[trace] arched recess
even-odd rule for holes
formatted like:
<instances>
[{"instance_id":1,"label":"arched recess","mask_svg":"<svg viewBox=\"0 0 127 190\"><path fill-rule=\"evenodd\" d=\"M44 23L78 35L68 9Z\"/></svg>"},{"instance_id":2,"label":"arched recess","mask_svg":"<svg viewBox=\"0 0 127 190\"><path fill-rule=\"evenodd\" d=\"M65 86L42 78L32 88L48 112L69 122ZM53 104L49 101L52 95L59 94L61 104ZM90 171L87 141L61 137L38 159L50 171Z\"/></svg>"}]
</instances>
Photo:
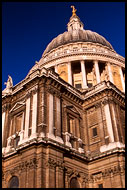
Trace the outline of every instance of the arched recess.
<instances>
[{"instance_id":1,"label":"arched recess","mask_svg":"<svg viewBox=\"0 0 127 190\"><path fill-rule=\"evenodd\" d=\"M8 186L8 188L19 188L19 180L17 176L12 176L9 181Z\"/></svg>"},{"instance_id":2,"label":"arched recess","mask_svg":"<svg viewBox=\"0 0 127 190\"><path fill-rule=\"evenodd\" d=\"M80 188L80 184L77 178L78 177L72 177L70 181L70 188Z\"/></svg>"}]
</instances>

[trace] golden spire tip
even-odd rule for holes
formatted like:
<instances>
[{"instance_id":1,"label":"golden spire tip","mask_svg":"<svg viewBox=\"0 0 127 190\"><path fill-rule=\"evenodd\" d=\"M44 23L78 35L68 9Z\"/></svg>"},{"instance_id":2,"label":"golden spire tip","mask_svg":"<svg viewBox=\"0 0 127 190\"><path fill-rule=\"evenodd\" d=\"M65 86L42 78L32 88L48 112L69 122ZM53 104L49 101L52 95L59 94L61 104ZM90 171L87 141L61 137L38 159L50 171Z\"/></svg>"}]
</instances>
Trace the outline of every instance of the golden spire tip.
<instances>
[{"instance_id":1,"label":"golden spire tip","mask_svg":"<svg viewBox=\"0 0 127 190\"><path fill-rule=\"evenodd\" d=\"M77 8L76 10L74 6L71 6L72 10L72 16L75 16L76 14Z\"/></svg>"}]
</instances>

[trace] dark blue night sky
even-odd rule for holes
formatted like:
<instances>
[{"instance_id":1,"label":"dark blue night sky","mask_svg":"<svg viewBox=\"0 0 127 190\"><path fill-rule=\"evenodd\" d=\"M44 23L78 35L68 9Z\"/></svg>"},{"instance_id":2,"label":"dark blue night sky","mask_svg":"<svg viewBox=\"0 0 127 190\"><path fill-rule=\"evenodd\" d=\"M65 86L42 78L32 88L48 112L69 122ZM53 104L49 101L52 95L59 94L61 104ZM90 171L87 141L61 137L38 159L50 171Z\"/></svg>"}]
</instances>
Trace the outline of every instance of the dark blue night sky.
<instances>
[{"instance_id":1,"label":"dark blue night sky","mask_svg":"<svg viewBox=\"0 0 127 190\"><path fill-rule=\"evenodd\" d=\"M3 2L2 5L2 89L6 88L5 87L4 82L6 82L9 74L12 77L14 86L15 85L25 78L27 74L32 67L41 57L43 52L50 41L61 33L65 32L67 29L67 24L72 14L72 10L69 6L74 5L77 10L77 14L83 23L84 25L84 29L91 30L98 33L107 39L111 44L117 53L125 57L125 2Z\"/></svg>"}]
</instances>

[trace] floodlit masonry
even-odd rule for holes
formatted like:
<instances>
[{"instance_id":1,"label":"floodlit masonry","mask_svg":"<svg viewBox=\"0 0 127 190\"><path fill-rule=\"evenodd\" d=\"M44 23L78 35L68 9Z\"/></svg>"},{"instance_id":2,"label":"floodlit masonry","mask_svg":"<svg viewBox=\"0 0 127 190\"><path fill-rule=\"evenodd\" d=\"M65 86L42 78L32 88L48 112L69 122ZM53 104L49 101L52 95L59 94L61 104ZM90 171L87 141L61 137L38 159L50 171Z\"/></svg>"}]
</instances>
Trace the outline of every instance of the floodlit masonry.
<instances>
[{"instance_id":1,"label":"floodlit masonry","mask_svg":"<svg viewBox=\"0 0 127 190\"><path fill-rule=\"evenodd\" d=\"M41 59L33 66L24 80L14 86L11 76L9 76L6 87L2 92L2 181L3 187L18 188L113 188L125 188L125 91L125 59L116 52L108 41L103 37L95 32L89 30L85 30L83 25L76 13L76 9L72 5L72 15L67 25L67 31L59 35L50 42L43 53Z\"/></svg>"}]
</instances>

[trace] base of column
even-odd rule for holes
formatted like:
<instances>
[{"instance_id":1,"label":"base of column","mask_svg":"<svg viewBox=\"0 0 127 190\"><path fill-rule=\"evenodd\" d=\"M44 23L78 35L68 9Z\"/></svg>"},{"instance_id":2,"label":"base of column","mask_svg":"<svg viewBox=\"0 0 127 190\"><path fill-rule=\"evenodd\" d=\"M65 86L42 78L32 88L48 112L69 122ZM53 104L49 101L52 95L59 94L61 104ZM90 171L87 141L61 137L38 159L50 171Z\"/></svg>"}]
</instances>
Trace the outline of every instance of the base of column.
<instances>
[{"instance_id":1,"label":"base of column","mask_svg":"<svg viewBox=\"0 0 127 190\"><path fill-rule=\"evenodd\" d=\"M82 88L83 90L88 89L88 86L83 86Z\"/></svg>"}]
</instances>

